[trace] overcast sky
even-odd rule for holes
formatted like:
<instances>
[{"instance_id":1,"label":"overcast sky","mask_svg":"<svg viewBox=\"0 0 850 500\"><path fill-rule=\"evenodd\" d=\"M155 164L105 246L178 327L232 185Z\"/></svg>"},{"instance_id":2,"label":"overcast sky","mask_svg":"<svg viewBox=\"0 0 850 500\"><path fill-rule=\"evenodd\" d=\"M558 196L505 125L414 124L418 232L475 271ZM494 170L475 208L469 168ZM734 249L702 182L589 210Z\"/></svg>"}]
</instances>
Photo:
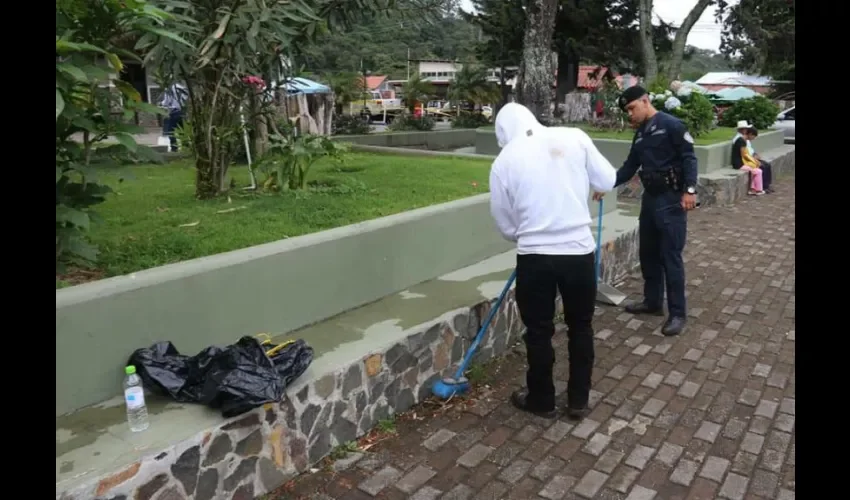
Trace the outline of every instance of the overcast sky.
<instances>
[{"instance_id":1,"label":"overcast sky","mask_svg":"<svg viewBox=\"0 0 850 500\"><path fill-rule=\"evenodd\" d=\"M714 7L708 7L689 34L688 44L700 48L718 51L720 44L721 26L715 23L714 16ZM654 18L656 22L659 18L676 26L680 24L698 0L654 0ZM461 4L464 10L472 10L471 0L461 0ZM738 0L732 0L729 4L735 4Z\"/></svg>"}]
</instances>

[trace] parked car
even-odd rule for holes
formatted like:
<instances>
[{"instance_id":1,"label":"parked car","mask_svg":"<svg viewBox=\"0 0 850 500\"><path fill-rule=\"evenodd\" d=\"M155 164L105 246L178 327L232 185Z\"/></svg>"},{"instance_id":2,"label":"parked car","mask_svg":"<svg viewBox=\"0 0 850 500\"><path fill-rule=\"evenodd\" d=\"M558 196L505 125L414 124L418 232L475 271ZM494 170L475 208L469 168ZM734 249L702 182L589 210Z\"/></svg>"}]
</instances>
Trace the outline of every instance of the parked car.
<instances>
[{"instance_id":1,"label":"parked car","mask_svg":"<svg viewBox=\"0 0 850 500\"><path fill-rule=\"evenodd\" d=\"M795 106L780 112L777 116L777 121L774 125L775 128L783 131L784 137L794 139L795 135Z\"/></svg>"}]
</instances>

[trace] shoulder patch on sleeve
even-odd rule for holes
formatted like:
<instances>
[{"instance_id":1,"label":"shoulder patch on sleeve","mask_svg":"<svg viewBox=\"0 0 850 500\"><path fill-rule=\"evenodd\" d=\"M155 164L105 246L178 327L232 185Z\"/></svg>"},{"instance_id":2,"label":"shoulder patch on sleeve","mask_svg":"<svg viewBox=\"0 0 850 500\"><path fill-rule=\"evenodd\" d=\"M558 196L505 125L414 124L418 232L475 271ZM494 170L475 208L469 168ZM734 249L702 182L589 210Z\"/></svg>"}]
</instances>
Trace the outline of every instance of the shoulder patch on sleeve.
<instances>
[{"instance_id":1,"label":"shoulder patch on sleeve","mask_svg":"<svg viewBox=\"0 0 850 500\"><path fill-rule=\"evenodd\" d=\"M683 137L686 142L693 144L694 142L694 140L690 133L686 131Z\"/></svg>"}]
</instances>

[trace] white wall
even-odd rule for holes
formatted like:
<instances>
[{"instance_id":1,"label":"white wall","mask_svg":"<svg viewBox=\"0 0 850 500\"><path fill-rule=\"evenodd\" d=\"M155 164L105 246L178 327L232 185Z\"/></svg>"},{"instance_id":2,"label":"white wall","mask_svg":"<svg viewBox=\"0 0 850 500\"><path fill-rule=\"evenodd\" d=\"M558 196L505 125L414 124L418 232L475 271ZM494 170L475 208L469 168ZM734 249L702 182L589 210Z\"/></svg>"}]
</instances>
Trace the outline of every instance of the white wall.
<instances>
[{"instance_id":1,"label":"white wall","mask_svg":"<svg viewBox=\"0 0 850 500\"><path fill-rule=\"evenodd\" d=\"M441 82L450 81L454 79L454 74L462 69L462 64L449 62L433 62L423 61L419 63L419 72L423 79Z\"/></svg>"}]
</instances>

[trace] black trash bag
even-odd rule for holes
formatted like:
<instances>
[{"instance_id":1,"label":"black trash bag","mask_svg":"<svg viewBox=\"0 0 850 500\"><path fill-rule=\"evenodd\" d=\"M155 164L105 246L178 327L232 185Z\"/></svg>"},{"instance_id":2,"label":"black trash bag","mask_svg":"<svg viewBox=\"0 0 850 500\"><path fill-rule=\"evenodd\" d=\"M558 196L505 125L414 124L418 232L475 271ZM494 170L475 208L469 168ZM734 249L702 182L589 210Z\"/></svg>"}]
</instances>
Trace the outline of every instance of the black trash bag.
<instances>
[{"instance_id":1,"label":"black trash bag","mask_svg":"<svg viewBox=\"0 0 850 500\"><path fill-rule=\"evenodd\" d=\"M135 350L127 363L134 365L146 388L180 402L200 403L221 410L225 418L236 416L266 403L280 401L287 386L308 368L313 358L313 349L301 339L281 347L271 344L262 345L257 338L246 336L233 345L223 348L212 346L191 357L181 355L171 342L159 342L148 348ZM266 348L273 353L271 358L266 353Z\"/></svg>"}]
</instances>

